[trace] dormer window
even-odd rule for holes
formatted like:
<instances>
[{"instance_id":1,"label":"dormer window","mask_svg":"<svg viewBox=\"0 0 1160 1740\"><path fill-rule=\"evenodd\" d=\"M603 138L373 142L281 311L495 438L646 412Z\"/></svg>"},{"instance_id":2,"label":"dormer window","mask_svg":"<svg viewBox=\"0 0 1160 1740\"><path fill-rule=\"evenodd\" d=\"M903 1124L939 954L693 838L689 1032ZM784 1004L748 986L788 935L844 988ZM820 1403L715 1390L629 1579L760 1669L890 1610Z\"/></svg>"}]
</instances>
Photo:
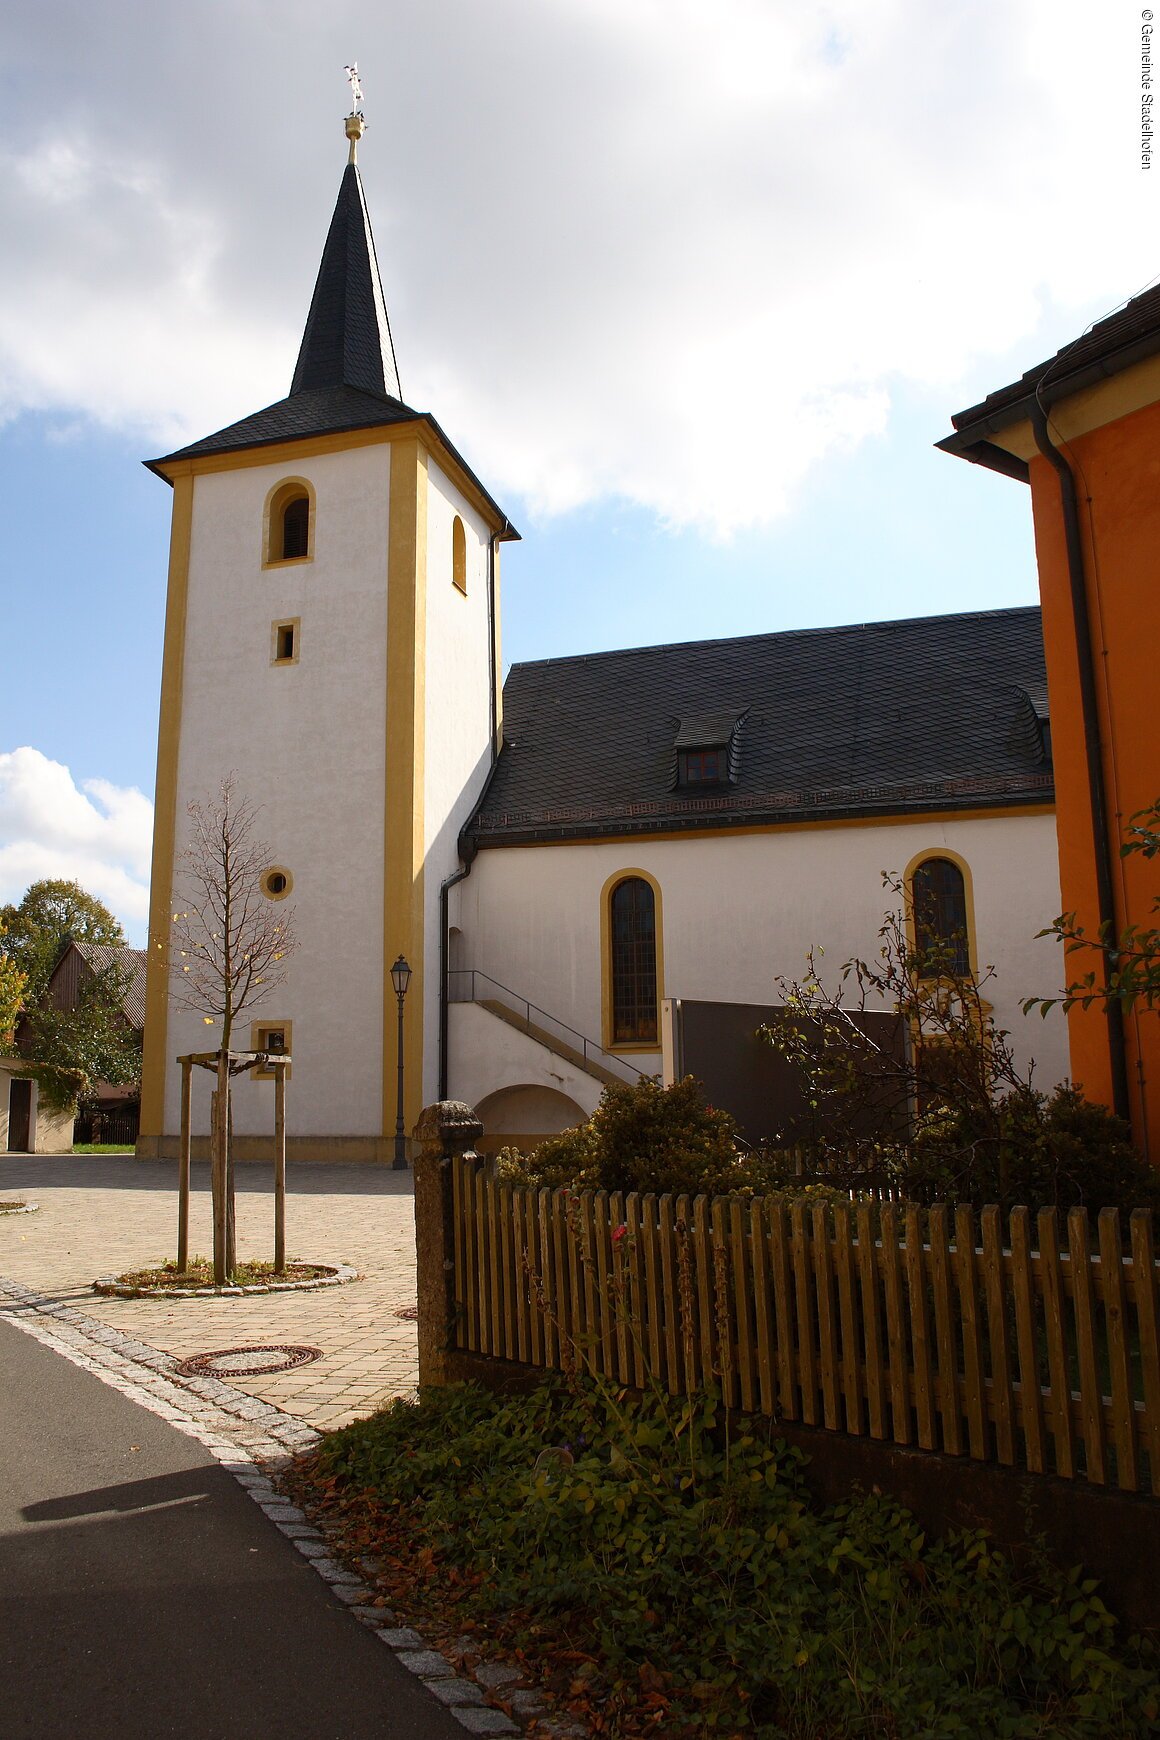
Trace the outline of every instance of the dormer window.
<instances>
[{"instance_id":1,"label":"dormer window","mask_svg":"<svg viewBox=\"0 0 1160 1740\"><path fill-rule=\"evenodd\" d=\"M679 750L678 755L678 785L716 785L728 780L728 762L726 745L709 748L694 748Z\"/></svg>"},{"instance_id":2,"label":"dormer window","mask_svg":"<svg viewBox=\"0 0 1160 1740\"><path fill-rule=\"evenodd\" d=\"M728 785L736 780L739 762L739 735L746 713L729 712L686 716L678 721L674 742L675 764L673 784L677 789L697 790Z\"/></svg>"}]
</instances>

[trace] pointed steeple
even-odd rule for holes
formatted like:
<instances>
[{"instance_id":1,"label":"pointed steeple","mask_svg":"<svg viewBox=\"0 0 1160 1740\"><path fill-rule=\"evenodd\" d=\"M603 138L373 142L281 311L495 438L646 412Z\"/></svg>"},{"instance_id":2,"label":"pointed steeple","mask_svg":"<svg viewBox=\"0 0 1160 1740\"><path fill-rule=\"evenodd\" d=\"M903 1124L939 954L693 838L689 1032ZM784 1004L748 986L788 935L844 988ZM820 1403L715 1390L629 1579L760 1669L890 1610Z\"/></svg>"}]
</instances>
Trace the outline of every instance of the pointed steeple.
<instances>
[{"instance_id":1,"label":"pointed steeple","mask_svg":"<svg viewBox=\"0 0 1160 1740\"><path fill-rule=\"evenodd\" d=\"M290 392L292 396L315 389L347 386L401 401L402 397L377 260L352 138L351 160L345 170L324 250Z\"/></svg>"}]
</instances>

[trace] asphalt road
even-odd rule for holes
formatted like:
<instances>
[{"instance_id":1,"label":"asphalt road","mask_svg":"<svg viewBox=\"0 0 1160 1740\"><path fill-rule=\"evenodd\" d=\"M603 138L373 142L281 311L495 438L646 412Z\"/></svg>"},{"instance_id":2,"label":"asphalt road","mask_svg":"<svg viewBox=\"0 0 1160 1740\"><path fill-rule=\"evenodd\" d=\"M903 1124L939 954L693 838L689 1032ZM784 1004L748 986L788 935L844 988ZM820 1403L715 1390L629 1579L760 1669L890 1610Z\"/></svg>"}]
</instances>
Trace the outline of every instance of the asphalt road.
<instances>
[{"instance_id":1,"label":"asphalt road","mask_svg":"<svg viewBox=\"0 0 1160 1740\"><path fill-rule=\"evenodd\" d=\"M344 1611L315 1572L202 1446L10 1324L0 1321L0 1734L7 1740L157 1740L170 1735L199 1740L364 1740L464 1740L464 1730L371 1633Z\"/></svg>"}]
</instances>

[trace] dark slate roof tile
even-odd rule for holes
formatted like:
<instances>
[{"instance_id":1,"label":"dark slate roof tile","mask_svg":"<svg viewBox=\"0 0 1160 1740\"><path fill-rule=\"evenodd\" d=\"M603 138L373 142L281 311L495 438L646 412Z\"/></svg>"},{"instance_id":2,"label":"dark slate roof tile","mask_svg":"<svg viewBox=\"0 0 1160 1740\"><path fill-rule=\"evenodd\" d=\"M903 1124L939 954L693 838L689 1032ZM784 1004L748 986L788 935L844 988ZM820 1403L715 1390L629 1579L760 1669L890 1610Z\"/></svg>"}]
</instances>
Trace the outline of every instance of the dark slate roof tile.
<instances>
[{"instance_id":1,"label":"dark slate roof tile","mask_svg":"<svg viewBox=\"0 0 1160 1740\"><path fill-rule=\"evenodd\" d=\"M393 399L343 385L300 392L269 406L213 434L148 464L153 470L172 461L361 428L414 420L421 414Z\"/></svg>"},{"instance_id":2,"label":"dark slate roof tile","mask_svg":"<svg viewBox=\"0 0 1160 1740\"><path fill-rule=\"evenodd\" d=\"M515 666L503 691L505 745L472 834L478 845L711 825L1053 801L1053 785L1040 734L1027 730L1030 690L1039 698L1045 678L1039 610L1032 607L634 649ZM681 721L697 714L733 719L742 713L734 782L725 791L672 791L673 742Z\"/></svg>"},{"instance_id":3,"label":"dark slate roof tile","mask_svg":"<svg viewBox=\"0 0 1160 1740\"><path fill-rule=\"evenodd\" d=\"M132 973L123 995L122 1008L128 1022L135 1029L143 1031L145 1020L147 961L147 950L115 945L103 945L77 941L74 945L93 973L98 974L113 964Z\"/></svg>"},{"instance_id":4,"label":"dark slate roof tile","mask_svg":"<svg viewBox=\"0 0 1160 1740\"><path fill-rule=\"evenodd\" d=\"M980 403L952 416L952 425L957 432L990 420L996 428L1018 413L1037 388L1044 387L1049 401L1064 385L1073 390L1102 375L1111 375L1160 349L1160 284L1140 294L1043 362L1026 371L1018 380L991 393Z\"/></svg>"}]
</instances>

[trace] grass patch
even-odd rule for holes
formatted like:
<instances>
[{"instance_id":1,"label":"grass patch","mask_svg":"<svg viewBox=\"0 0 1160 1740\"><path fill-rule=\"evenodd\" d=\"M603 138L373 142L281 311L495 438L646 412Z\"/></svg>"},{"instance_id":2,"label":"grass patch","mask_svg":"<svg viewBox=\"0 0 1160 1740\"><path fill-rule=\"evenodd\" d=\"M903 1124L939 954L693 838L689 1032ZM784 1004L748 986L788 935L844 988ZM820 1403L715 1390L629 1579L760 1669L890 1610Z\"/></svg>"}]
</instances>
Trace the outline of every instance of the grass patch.
<instances>
[{"instance_id":1,"label":"grass patch","mask_svg":"<svg viewBox=\"0 0 1160 1740\"><path fill-rule=\"evenodd\" d=\"M1151 1644L1117 1637L1117 1623L1079 1569L1064 1574L1042 1558L1020 1573L980 1532L927 1541L913 1517L888 1497L870 1494L832 1507L815 1502L802 1481L802 1454L777 1440L768 1420L726 1438L714 1400L626 1402L624 1398L575 1383L547 1385L527 1397L499 1399L466 1385L433 1392L418 1403L401 1401L332 1435L282 1482L338 1530L341 1550L379 1562L383 1596L439 1643L475 1634L481 1654L494 1644L542 1672L547 1689L607 1736L680 1735L836 1737L1098 1737L1160 1733L1160 1682Z\"/></svg>"},{"instance_id":2,"label":"grass patch","mask_svg":"<svg viewBox=\"0 0 1160 1740\"><path fill-rule=\"evenodd\" d=\"M132 1143L127 1144L123 1143L94 1143L82 1144L74 1143L71 1150L72 1154L132 1154L136 1151Z\"/></svg>"},{"instance_id":3,"label":"grass patch","mask_svg":"<svg viewBox=\"0 0 1160 1740\"><path fill-rule=\"evenodd\" d=\"M178 1288L206 1287L214 1285L212 1258L195 1257L180 1271L172 1260L158 1267L127 1272L114 1278L120 1284L139 1287ZM227 1276L227 1285L260 1285L278 1281L304 1281L322 1278L334 1273L334 1266L291 1262L279 1273L271 1262L247 1261L238 1264Z\"/></svg>"}]
</instances>

